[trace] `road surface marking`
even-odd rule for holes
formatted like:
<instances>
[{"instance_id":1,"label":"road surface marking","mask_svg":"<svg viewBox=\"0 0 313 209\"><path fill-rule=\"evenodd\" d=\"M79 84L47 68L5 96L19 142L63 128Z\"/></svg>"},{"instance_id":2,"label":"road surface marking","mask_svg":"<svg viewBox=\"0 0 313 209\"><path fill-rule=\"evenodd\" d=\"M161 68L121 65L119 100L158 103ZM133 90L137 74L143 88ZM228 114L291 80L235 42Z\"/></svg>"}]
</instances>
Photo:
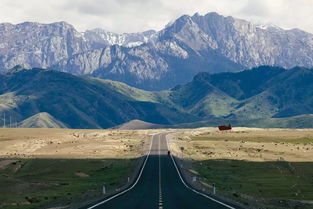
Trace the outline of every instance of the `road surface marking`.
<instances>
[{"instance_id":1,"label":"road surface marking","mask_svg":"<svg viewBox=\"0 0 313 209\"><path fill-rule=\"evenodd\" d=\"M146 157L143 165L138 176L138 177L133 185L129 188L109 198L92 206L87 208L88 209L92 209L109 201L129 191L135 187L139 180L142 174L146 164L151 152L152 145L154 140L152 139L158 134L156 134L152 136L152 138L149 151L147 156Z\"/></svg>"},{"instance_id":2,"label":"road surface marking","mask_svg":"<svg viewBox=\"0 0 313 209\"><path fill-rule=\"evenodd\" d=\"M159 159L159 209L163 209L162 194L161 179L161 151L160 146L161 142L160 144L161 135L159 135L158 145Z\"/></svg>"},{"instance_id":3,"label":"road surface marking","mask_svg":"<svg viewBox=\"0 0 313 209\"><path fill-rule=\"evenodd\" d=\"M232 209L236 209L233 207L228 205L213 198L203 193L199 192L196 190L188 186L183 179L178 168L174 159L172 155L171 154L171 158L178 174L180 178L180 179L185 186L186 187L192 191L200 195L209 199L226 207ZM167 148L169 149L167 137L167 135L165 135L166 142L167 144Z\"/></svg>"}]
</instances>

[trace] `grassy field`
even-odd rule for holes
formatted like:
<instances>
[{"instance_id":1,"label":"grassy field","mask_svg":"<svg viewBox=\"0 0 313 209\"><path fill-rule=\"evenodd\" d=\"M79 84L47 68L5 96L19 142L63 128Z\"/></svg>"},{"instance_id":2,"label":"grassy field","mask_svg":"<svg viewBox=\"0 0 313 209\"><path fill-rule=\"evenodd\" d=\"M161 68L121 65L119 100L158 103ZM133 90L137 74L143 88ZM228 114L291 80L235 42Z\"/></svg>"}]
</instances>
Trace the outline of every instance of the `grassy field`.
<instances>
[{"instance_id":1,"label":"grassy field","mask_svg":"<svg viewBox=\"0 0 313 209\"><path fill-rule=\"evenodd\" d=\"M312 179L313 173L313 163L306 163L272 162L256 162L229 160L208 160L206 161L198 162L194 163L194 167L198 171L200 176L205 178L205 182L212 185L214 182L219 194L230 196L237 201L241 202L248 206L255 204L255 200L260 199L258 204L265 208L313 208L313 206L305 205L298 202L291 201L289 200L308 201L313 201L313 183Z\"/></svg>"},{"instance_id":2,"label":"grassy field","mask_svg":"<svg viewBox=\"0 0 313 209\"><path fill-rule=\"evenodd\" d=\"M6 159L8 165L4 168L0 170L0 208L45 208L55 206L70 206L74 203L85 201L89 199L94 199L102 196L102 186L105 185L108 193L114 192L114 189L121 187L127 183L127 176L131 175L139 159L106 159L104 160L94 159L28 159L11 160Z\"/></svg>"},{"instance_id":3,"label":"grassy field","mask_svg":"<svg viewBox=\"0 0 313 209\"><path fill-rule=\"evenodd\" d=\"M217 193L225 197L232 199L245 205L249 208L276 209L286 208L299 209L304 209L313 208L313 130L299 130L236 128L232 131L222 132L212 128L202 128L204 129L185 130L175 136L170 142L171 148L177 156L182 157L180 147L185 147L183 162L189 175L197 175L200 180L199 185L211 191L213 183L217 186Z\"/></svg>"},{"instance_id":4,"label":"grassy field","mask_svg":"<svg viewBox=\"0 0 313 209\"><path fill-rule=\"evenodd\" d=\"M105 185L107 192L112 192L124 185L138 164L138 159L146 154L149 146L148 140L152 134L167 130L88 130L36 129L1 129L0 138L0 208L24 209L37 208L52 208L56 206L63 208L77 208L80 203L99 198L102 194L102 186ZM301 209L313 208L313 130L236 128L228 132L221 132L214 128L191 129L173 130L172 138L169 143L174 154L181 157L181 147L185 148L183 159L187 172L199 177L199 182L205 189L211 189L211 184L216 183L218 194L244 204L250 209L280 209L284 208Z\"/></svg>"},{"instance_id":5,"label":"grassy field","mask_svg":"<svg viewBox=\"0 0 313 209\"><path fill-rule=\"evenodd\" d=\"M122 130L81 130L59 129L10 129L0 129L0 208L18 209L43 208L75 208L102 197L102 186L105 185L107 194L115 191L126 185L129 177L134 176L134 170L140 165L139 161L147 152L150 142L149 143L150 135L156 131L150 131L140 130L136 131Z\"/></svg>"}]
</instances>

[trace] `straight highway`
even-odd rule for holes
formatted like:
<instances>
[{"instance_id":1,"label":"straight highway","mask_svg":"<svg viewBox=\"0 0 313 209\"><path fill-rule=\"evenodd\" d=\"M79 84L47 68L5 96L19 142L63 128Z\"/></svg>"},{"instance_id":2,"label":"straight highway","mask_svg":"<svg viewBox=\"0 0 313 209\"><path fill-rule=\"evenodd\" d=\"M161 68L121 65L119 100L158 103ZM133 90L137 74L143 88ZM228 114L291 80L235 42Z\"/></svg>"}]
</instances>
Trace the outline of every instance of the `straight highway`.
<instances>
[{"instance_id":1,"label":"straight highway","mask_svg":"<svg viewBox=\"0 0 313 209\"><path fill-rule=\"evenodd\" d=\"M130 188L108 199L106 199L93 205L86 207L86 209L232 209L236 207L227 204L193 190L186 185L177 168L177 166L172 156L168 155L168 148L165 134L158 134L153 136L149 153L145 161L137 180Z\"/></svg>"}]
</instances>

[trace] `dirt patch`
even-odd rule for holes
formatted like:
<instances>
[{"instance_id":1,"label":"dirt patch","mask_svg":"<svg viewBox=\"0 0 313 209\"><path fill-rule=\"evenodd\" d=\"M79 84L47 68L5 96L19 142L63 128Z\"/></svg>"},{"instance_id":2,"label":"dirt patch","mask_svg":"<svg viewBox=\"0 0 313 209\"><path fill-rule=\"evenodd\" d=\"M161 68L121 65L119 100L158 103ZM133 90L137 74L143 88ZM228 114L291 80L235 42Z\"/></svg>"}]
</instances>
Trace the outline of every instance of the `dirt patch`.
<instances>
[{"instance_id":1,"label":"dirt patch","mask_svg":"<svg viewBox=\"0 0 313 209\"><path fill-rule=\"evenodd\" d=\"M90 177L88 174L80 172L76 172L75 175L79 177Z\"/></svg>"},{"instance_id":2,"label":"dirt patch","mask_svg":"<svg viewBox=\"0 0 313 209\"><path fill-rule=\"evenodd\" d=\"M17 160L0 160L0 170L8 168L7 167L7 166L13 163L17 162Z\"/></svg>"}]
</instances>

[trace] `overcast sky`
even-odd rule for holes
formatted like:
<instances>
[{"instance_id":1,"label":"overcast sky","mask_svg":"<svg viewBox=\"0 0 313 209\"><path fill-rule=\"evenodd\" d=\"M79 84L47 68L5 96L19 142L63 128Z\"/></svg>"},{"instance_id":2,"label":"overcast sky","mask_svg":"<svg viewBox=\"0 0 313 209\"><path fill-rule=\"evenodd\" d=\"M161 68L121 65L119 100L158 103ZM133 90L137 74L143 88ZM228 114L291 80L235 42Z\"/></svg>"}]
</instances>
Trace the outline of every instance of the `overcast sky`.
<instances>
[{"instance_id":1,"label":"overcast sky","mask_svg":"<svg viewBox=\"0 0 313 209\"><path fill-rule=\"evenodd\" d=\"M169 22L184 14L192 15L197 12L201 14L205 14L209 12L215 12L227 16L229 15L259 23L270 23L287 29L294 28L299 28L307 31L313 33L313 0L26 0L0 0L0 22L5 22L18 23L28 21L33 21L47 23L61 21L65 21L73 25L80 31L95 28L103 28L115 32L137 32L151 29L160 30Z\"/></svg>"}]
</instances>

